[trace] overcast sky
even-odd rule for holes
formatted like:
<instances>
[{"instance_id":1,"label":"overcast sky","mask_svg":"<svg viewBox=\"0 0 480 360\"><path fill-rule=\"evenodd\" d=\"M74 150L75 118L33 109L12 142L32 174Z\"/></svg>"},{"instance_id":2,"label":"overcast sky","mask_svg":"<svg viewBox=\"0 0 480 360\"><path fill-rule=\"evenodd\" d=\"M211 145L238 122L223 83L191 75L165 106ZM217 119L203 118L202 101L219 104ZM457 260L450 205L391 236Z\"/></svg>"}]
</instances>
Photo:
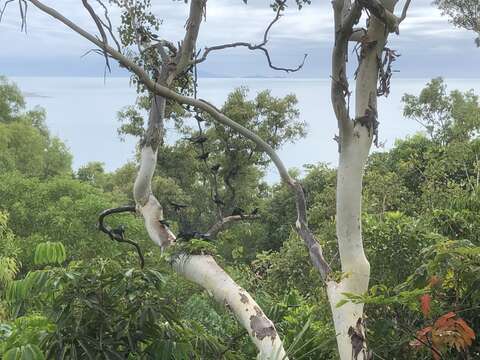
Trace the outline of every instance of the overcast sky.
<instances>
[{"instance_id":1,"label":"overcast sky","mask_svg":"<svg viewBox=\"0 0 480 360\"><path fill-rule=\"evenodd\" d=\"M11 2L0 26L0 73L10 76L103 76L103 61L98 55L80 56L91 48L89 43L66 27L30 5L28 12L28 34L20 33L18 6ZM388 46L398 50L402 55L396 64L396 69L401 70L398 76L406 78L428 78L440 75L451 78L480 78L480 51L473 43L474 33L454 28L428 0L413 0L409 16L401 26L401 36L392 35ZM299 11L292 5L272 30L269 46L274 62L282 66L296 66L306 52L309 56L302 72L288 76L313 77L328 77L332 39L332 10L329 0L312 0L313 4ZM267 0L250 0L247 6L240 0L208 0L207 18L201 29L199 43L201 47L236 41L257 42L261 40L265 26L274 16ZM211 55L201 68L202 74L220 76L263 76L280 75L268 68L262 55L239 49ZM183 1L161 0L152 0L154 11L163 21L159 35L170 40L181 40L188 7ZM52 6L84 28L94 31L94 25L82 7L79 0L45 0L46 4ZM113 75L122 75L121 70L115 69Z\"/></svg>"}]
</instances>

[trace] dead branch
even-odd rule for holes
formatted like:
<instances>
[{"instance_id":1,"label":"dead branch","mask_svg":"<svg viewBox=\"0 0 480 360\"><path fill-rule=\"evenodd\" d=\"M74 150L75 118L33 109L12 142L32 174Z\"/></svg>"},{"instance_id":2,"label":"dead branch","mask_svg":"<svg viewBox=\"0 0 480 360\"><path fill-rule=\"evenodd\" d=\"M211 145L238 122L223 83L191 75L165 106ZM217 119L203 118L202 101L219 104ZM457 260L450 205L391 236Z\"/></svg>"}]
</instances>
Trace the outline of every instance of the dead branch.
<instances>
[{"instance_id":1,"label":"dead branch","mask_svg":"<svg viewBox=\"0 0 480 360\"><path fill-rule=\"evenodd\" d=\"M107 45L108 47L108 39L103 27L103 25L100 19L91 6L88 2L88 0L82 0L82 3L85 8L88 12L94 21L101 36L102 40L106 47ZM109 72L111 72L111 68L109 62L109 58L106 50L104 48L103 50L104 57L105 59L106 67L108 68Z\"/></svg>"},{"instance_id":2,"label":"dead branch","mask_svg":"<svg viewBox=\"0 0 480 360\"><path fill-rule=\"evenodd\" d=\"M220 232L224 230L229 226L236 222L242 221L246 221L259 219L258 215L245 214L247 215L234 215L226 217L222 219L210 227L206 234L211 238L215 238Z\"/></svg>"},{"instance_id":3,"label":"dead branch","mask_svg":"<svg viewBox=\"0 0 480 360\"><path fill-rule=\"evenodd\" d=\"M121 46L115 35L108 11L108 9L104 3L100 0L96 0L104 10L104 17L106 21L106 24L99 16L98 18L101 23L105 29L109 32L111 39L115 42L117 50L121 52Z\"/></svg>"},{"instance_id":4,"label":"dead branch","mask_svg":"<svg viewBox=\"0 0 480 360\"><path fill-rule=\"evenodd\" d=\"M403 22L405 19L407 15L408 10L411 2L411 0L407 0L402 11L402 13L399 19L399 23Z\"/></svg>"},{"instance_id":5,"label":"dead branch","mask_svg":"<svg viewBox=\"0 0 480 360\"><path fill-rule=\"evenodd\" d=\"M18 0L20 16L21 16L21 31L23 31L27 32L27 17L28 5L27 0ZM6 0L3 7L0 11L0 23L2 19L8 5L15 0Z\"/></svg>"},{"instance_id":6,"label":"dead branch","mask_svg":"<svg viewBox=\"0 0 480 360\"><path fill-rule=\"evenodd\" d=\"M253 51L258 50L262 51L266 57L269 67L275 70L288 72L294 72L298 71L303 67L308 54L304 54L303 60L301 62L298 66L294 68L290 68L280 67L273 64L271 57L267 48L265 47L268 42L269 33L274 24L281 18L282 12L285 8L286 0L276 0L277 9L276 14L273 20L269 24L264 32L263 41L258 44L253 44L246 42L237 42L214 46L205 48L203 53L201 57L196 59L191 62L197 64L204 62L207 58L210 52L222 50L230 48L243 47Z\"/></svg>"}]
</instances>

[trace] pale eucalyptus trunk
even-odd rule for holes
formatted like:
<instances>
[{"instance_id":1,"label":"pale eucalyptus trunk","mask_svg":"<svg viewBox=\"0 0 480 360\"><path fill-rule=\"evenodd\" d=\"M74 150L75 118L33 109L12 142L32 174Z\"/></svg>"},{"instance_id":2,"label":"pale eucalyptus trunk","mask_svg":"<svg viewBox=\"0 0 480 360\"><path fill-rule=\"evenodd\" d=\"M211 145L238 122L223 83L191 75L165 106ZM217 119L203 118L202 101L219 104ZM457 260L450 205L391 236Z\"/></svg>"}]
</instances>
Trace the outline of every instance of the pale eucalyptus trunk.
<instances>
[{"instance_id":1,"label":"pale eucalyptus trunk","mask_svg":"<svg viewBox=\"0 0 480 360\"><path fill-rule=\"evenodd\" d=\"M362 187L364 170L373 139L376 135L377 97L377 82L379 70L379 59L385 46L388 33L383 22L372 16L367 31L367 41L376 41L375 45L370 48L366 47L358 67L355 89L355 119L359 119L368 114L374 117L374 123L367 125L357 120L339 119L339 163L337 173L336 206L336 233L338 242L342 274L341 281L327 281L327 292L332 312L339 353L341 360L369 360L371 355L366 346L364 321L364 304L346 303L341 306L337 306L341 300L345 300L344 292L363 296L368 290L370 275L370 265L365 255L362 231ZM380 2L388 9L392 11L396 1L392 0L384 0ZM337 117L346 115L337 111ZM358 341L357 335L363 337L362 341Z\"/></svg>"}]
</instances>

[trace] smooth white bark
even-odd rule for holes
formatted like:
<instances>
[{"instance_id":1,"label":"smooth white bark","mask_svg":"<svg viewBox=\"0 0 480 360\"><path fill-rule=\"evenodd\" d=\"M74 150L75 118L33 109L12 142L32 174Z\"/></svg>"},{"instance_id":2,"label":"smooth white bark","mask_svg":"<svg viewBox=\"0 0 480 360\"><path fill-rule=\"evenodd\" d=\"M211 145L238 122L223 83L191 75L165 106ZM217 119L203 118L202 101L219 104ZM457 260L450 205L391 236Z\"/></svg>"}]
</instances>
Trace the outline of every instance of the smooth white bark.
<instances>
[{"instance_id":1,"label":"smooth white bark","mask_svg":"<svg viewBox=\"0 0 480 360\"><path fill-rule=\"evenodd\" d=\"M341 360L352 360L352 343L349 329L354 328L358 321L363 318L363 304L354 304L350 302L338 308L337 304L344 298L343 293L364 294L368 289L370 270L370 265L364 253L363 245L361 219L361 197L363 170L371 143L371 137L367 134L368 130L362 127L352 127L350 134L345 134L344 139L341 143L341 150L339 165L337 172L337 222L336 227L342 270L344 278L339 283L332 281L327 283L327 293L331 307L339 352ZM358 355L357 360L366 360L365 354L362 352Z\"/></svg>"},{"instance_id":2,"label":"smooth white bark","mask_svg":"<svg viewBox=\"0 0 480 360\"><path fill-rule=\"evenodd\" d=\"M363 326L363 304L354 304L349 302L337 308L338 303L346 298L342 293L350 293L361 295L367 292L370 278L370 265L365 255L363 242L361 217L362 211L362 195L363 173L373 139L376 135L377 119L377 81L379 70L379 59L385 46L388 33L383 22L372 16L369 23L367 33L363 39L360 63L357 73L355 93L355 121L350 120L342 95L334 90L332 98L339 124L340 134L339 143L340 155L337 173L336 213L336 230L343 276L340 282L331 281L327 282L327 293L331 307L339 352L340 360L366 360L369 356L364 339L365 333ZM337 44L333 59L337 63L333 68L335 80L342 78L334 72L345 74L342 44ZM336 27L341 23L340 10L350 9L349 1L342 4L340 0L333 5L336 12ZM388 11L392 11L397 0L382 0L381 2Z\"/></svg>"},{"instance_id":3,"label":"smooth white bark","mask_svg":"<svg viewBox=\"0 0 480 360\"><path fill-rule=\"evenodd\" d=\"M205 289L214 297L216 301L224 305L233 312L238 321L246 330L259 351L257 358L264 360L280 360L287 359L283 344L278 334L272 321L268 319L261 309L247 291L239 286L216 262L211 256L201 255L181 255L178 259L174 261L173 266L176 271L187 279L199 285Z\"/></svg>"}]
</instances>

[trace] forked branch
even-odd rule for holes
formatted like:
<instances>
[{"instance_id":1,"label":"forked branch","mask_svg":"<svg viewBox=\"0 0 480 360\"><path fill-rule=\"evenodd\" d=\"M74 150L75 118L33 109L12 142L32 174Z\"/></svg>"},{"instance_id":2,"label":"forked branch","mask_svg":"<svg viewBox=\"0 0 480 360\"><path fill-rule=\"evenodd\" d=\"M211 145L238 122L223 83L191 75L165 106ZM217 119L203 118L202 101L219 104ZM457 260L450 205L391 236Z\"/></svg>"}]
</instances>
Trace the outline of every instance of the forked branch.
<instances>
[{"instance_id":1,"label":"forked branch","mask_svg":"<svg viewBox=\"0 0 480 360\"><path fill-rule=\"evenodd\" d=\"M27 32L27 17L28 5L27 0L18 0L19 10L21 18L21 31L23 31ZM8 5L16 0L6 0L1 10L0 11L0 21L1 23L4 14Z\"/></svg>"},{"instance_id":2,"label":"forked branch","mask_svg":"<svg viewBox=\"0 0 480 360\"><path fill-rule=\"evenodd\" d=\"M258 44L254 44L246 42L237 42L214 46L208 47L205 48L202 56L192 61L192 64L198 64L204 62L207 58L210 52L239 47L244 47L248 49L253 51L258 50L263 52L267 60L269 67L275 70L288 72L295 72L300 70L304 65L308 54L304 54L304 56L300 64L296 67L292 68L280 67L273 64L270 54L266 46L268 42L269 33L274 24L281 18L282 12L285 8L286 0L277 0L276 3L277 9L276 14L274 18L269 24L264 32L263 41Z\"/></svg>"}]
</instances>

